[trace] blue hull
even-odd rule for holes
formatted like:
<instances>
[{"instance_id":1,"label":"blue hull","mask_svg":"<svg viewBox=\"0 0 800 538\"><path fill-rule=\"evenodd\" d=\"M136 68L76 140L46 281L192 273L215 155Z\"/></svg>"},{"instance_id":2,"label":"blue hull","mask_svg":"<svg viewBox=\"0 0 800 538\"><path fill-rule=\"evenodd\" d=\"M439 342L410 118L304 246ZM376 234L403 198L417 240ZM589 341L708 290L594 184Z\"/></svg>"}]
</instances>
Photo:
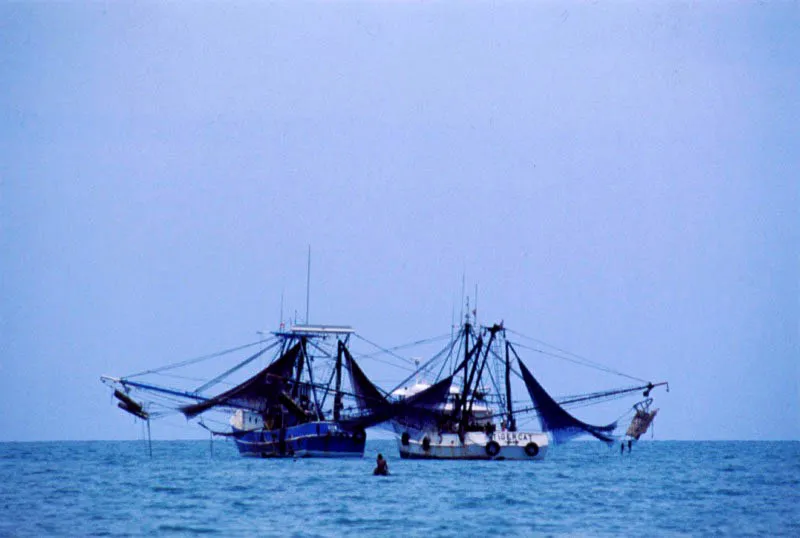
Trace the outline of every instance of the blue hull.
<instances>
[{"instance_id":1,"label":"blue hull","mask_svg":"<svg viewBox=\"0 0 800 538\"><path fill-rule=\"evenodd\" d=\"M342 430L335 422L311 422L285 428L283 436L281 430L234 430L234 440L241 455L249 457L330 457L334 458L351 457L363 457L366 437L363 431L353 432Z\"/></svg>"}]
</instances>

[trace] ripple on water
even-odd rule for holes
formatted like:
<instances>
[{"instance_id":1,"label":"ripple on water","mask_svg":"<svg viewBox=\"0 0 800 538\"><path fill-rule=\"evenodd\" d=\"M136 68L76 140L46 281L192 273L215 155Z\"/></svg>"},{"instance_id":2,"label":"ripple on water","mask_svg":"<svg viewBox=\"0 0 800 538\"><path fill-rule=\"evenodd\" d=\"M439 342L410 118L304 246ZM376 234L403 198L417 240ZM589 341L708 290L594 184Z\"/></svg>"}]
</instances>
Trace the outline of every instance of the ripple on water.
<instances>
[{"instance_id":1,"label":"ripple on water","mask_svg":"<svg viewBox=\"0 0 800 538\"><path fill-rule=\"evenodd\" d=\"M156 493L165 493L173 495L181 495L186 493L186 489L181 487L164 485L155 485L151 487L152 491Z\"/></svg>"},{"instance_id":2,"label":"ripple on water","mask_svg":"<svg viewBox=\"0 0 800 538\"><path fill-rule=\"evenodd\" d=\"M398 459L394 443L369 442L365 459L274 461L240 459L232 444L215 443L213 458L208 457L207 442L154 443L154 460L142 456L141 444L97 443L83 453L80 444L63 447L58 443L30 444L24 448L0 444L3 479L0 483L0 535L188 535L203 534L323 537L347 535L423 537L484 535L488 529L502 535L559 534L565 535L762 534L792 536L800 534L797 507L800 503L800 443L696 443L644 442L624 458L593 443L576 443L559 446L540 465L509 462L422 462ZM371 475L377 451L387 456L393 475L379 480Z\"/></svg>"},{"instance_id":3,"label":"ripple on water","mask_svg":"<svg viewBox=\"0 0 800 538\"><path fill-rule=\"evenodd\" d=\"M158 531L167 532L171 532L185 534L219 534L222 532L218 529L209 527L204 527L175 524L162 524L157 527Z\"/></svg>"}]
</instances>

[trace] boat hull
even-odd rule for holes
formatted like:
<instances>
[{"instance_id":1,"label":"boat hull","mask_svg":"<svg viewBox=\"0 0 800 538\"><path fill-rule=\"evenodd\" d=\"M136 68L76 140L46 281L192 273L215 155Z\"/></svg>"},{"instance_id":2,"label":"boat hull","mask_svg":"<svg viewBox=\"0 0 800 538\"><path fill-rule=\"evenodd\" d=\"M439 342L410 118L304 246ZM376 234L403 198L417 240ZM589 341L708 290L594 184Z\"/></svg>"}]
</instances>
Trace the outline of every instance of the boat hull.
<instances>
[{"instance_id":1,"label":"boat hull","mask_svg":"<svg viewBox=\"0 0 800 538\"><path fill-rule=\"evenodd\" d=\"M240 455L247 457L323 457L330 458L363 457L366 437L363 431L346 431L333 422L310 422L294 426L288 427L284 431L260 429L256 430L241 430L234 428L233 437Z\"/></svg>"},{"instance_id":2,"label":"boat hull","mask_svg":"<svg viewBox=\"0 0 800 538\"><path fill-rule=\"evenodd\" d=\"M545 433L517 432L497 432L490 434L479 432L466 432L463 443L458 435L453 433L432 433L404 431L397 431L397 440L400 457L406 459L486 460L542 460L548 451L548 437Z\"/></svg>"}]
</instances>

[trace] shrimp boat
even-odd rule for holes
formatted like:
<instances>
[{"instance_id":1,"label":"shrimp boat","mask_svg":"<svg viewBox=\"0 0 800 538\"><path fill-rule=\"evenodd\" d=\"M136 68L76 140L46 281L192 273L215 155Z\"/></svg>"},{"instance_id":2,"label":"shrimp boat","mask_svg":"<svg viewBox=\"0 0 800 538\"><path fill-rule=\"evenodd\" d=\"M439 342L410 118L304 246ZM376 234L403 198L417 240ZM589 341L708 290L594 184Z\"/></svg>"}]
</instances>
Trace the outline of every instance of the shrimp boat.
<instances>
[{"instance_id":1,"label":"shrimp boat","mask_svg":"<svg viewBox=\"0 0 800 538\"><path fill-rule=\"evenodd\" d=\"M150 420L180 414L189 419L200 418L199 425L216 435L231 438L243 457L363 457L366 438L365 429L386 417L376 417L354 405L354 395L346 390L343 369L366 379L347 347L353 329L346 326L298 325L273 333L270 339L123 377L102 376L101 380L112 388L121 409L147 422L149 432ZM195 388L166 386L143 379L155 376L168 376L172 379L185 379L186 375L176 376L175 372L239 352L253 346L259 347L256 352ZM276 357L267 366L238 383L230 383L231 378L266 355L271 350ZM224 383L234 386L215 395L208 395L209 389ZM228 423L226 430L214 429L206 424L206 417L213 422Z\"/></svg>"},{"instance_id":2,"label":"shrimp boat","mask_svg":"<svg viewBox=\"0 0 800 538\"><path fill-rule=\"evenodd\" d=\"M418 459L487 460L539 460L544 458L550 445L563 443L577 436L588 435L610 445L625 439L617 433L618 421L596 427L580 420L566 411L565 406L612 400L641 393L648 398L652 389L667 383L652 383L641 380L644 384L567 397L558 401L548 394L519 356L517 349L520 345L509 340L503 323L476 328L467 316L466 321L447 346L418 368L382 400L379 391L362 379L355 385L362 409L376 416L389 416L387 423L395 436L401 458ZM518 428L518 420L531 415L538 419L539 431L531 431ZM650 422L644 425L640 403L634 406L638 428L635 433L641 435ZM514 391L520 388L520 382L530 400L522 401L514 399ZM433 382L427 383L421 380L433 372L438 373Z\"/></svg>"}]
</instances>

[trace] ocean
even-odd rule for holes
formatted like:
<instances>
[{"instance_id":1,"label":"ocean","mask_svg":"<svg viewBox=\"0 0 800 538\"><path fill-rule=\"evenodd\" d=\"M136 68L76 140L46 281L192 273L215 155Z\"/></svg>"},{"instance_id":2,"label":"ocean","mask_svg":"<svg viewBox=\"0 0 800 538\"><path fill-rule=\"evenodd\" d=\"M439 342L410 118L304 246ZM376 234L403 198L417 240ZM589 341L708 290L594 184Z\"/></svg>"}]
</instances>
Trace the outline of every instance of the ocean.
<instances>
[{"instance_id":1,"label":"ocean","mask_svg":"<svg viewBox=\"0 0 800 538\"><path fill-rule=\"evenodd\" d=\"M305 459L268 460L240 458L232 442L216 440L213 445L208 441L153 441L151 459L145 441L115 442L45 442L0 444L0 536L189 536L193 535L326 537L331 536L400 536L405 537L575 535L656 536L755 535L800 536L800 442L692 442L642 441L623 455L597 442L576 442L552 448L544 462L457 462L400 460L394 441L368 441L364 459L342 460ZM391 475L385 478L371 475L378 451L388 458Z\"/></svg>"}]
</instances>

